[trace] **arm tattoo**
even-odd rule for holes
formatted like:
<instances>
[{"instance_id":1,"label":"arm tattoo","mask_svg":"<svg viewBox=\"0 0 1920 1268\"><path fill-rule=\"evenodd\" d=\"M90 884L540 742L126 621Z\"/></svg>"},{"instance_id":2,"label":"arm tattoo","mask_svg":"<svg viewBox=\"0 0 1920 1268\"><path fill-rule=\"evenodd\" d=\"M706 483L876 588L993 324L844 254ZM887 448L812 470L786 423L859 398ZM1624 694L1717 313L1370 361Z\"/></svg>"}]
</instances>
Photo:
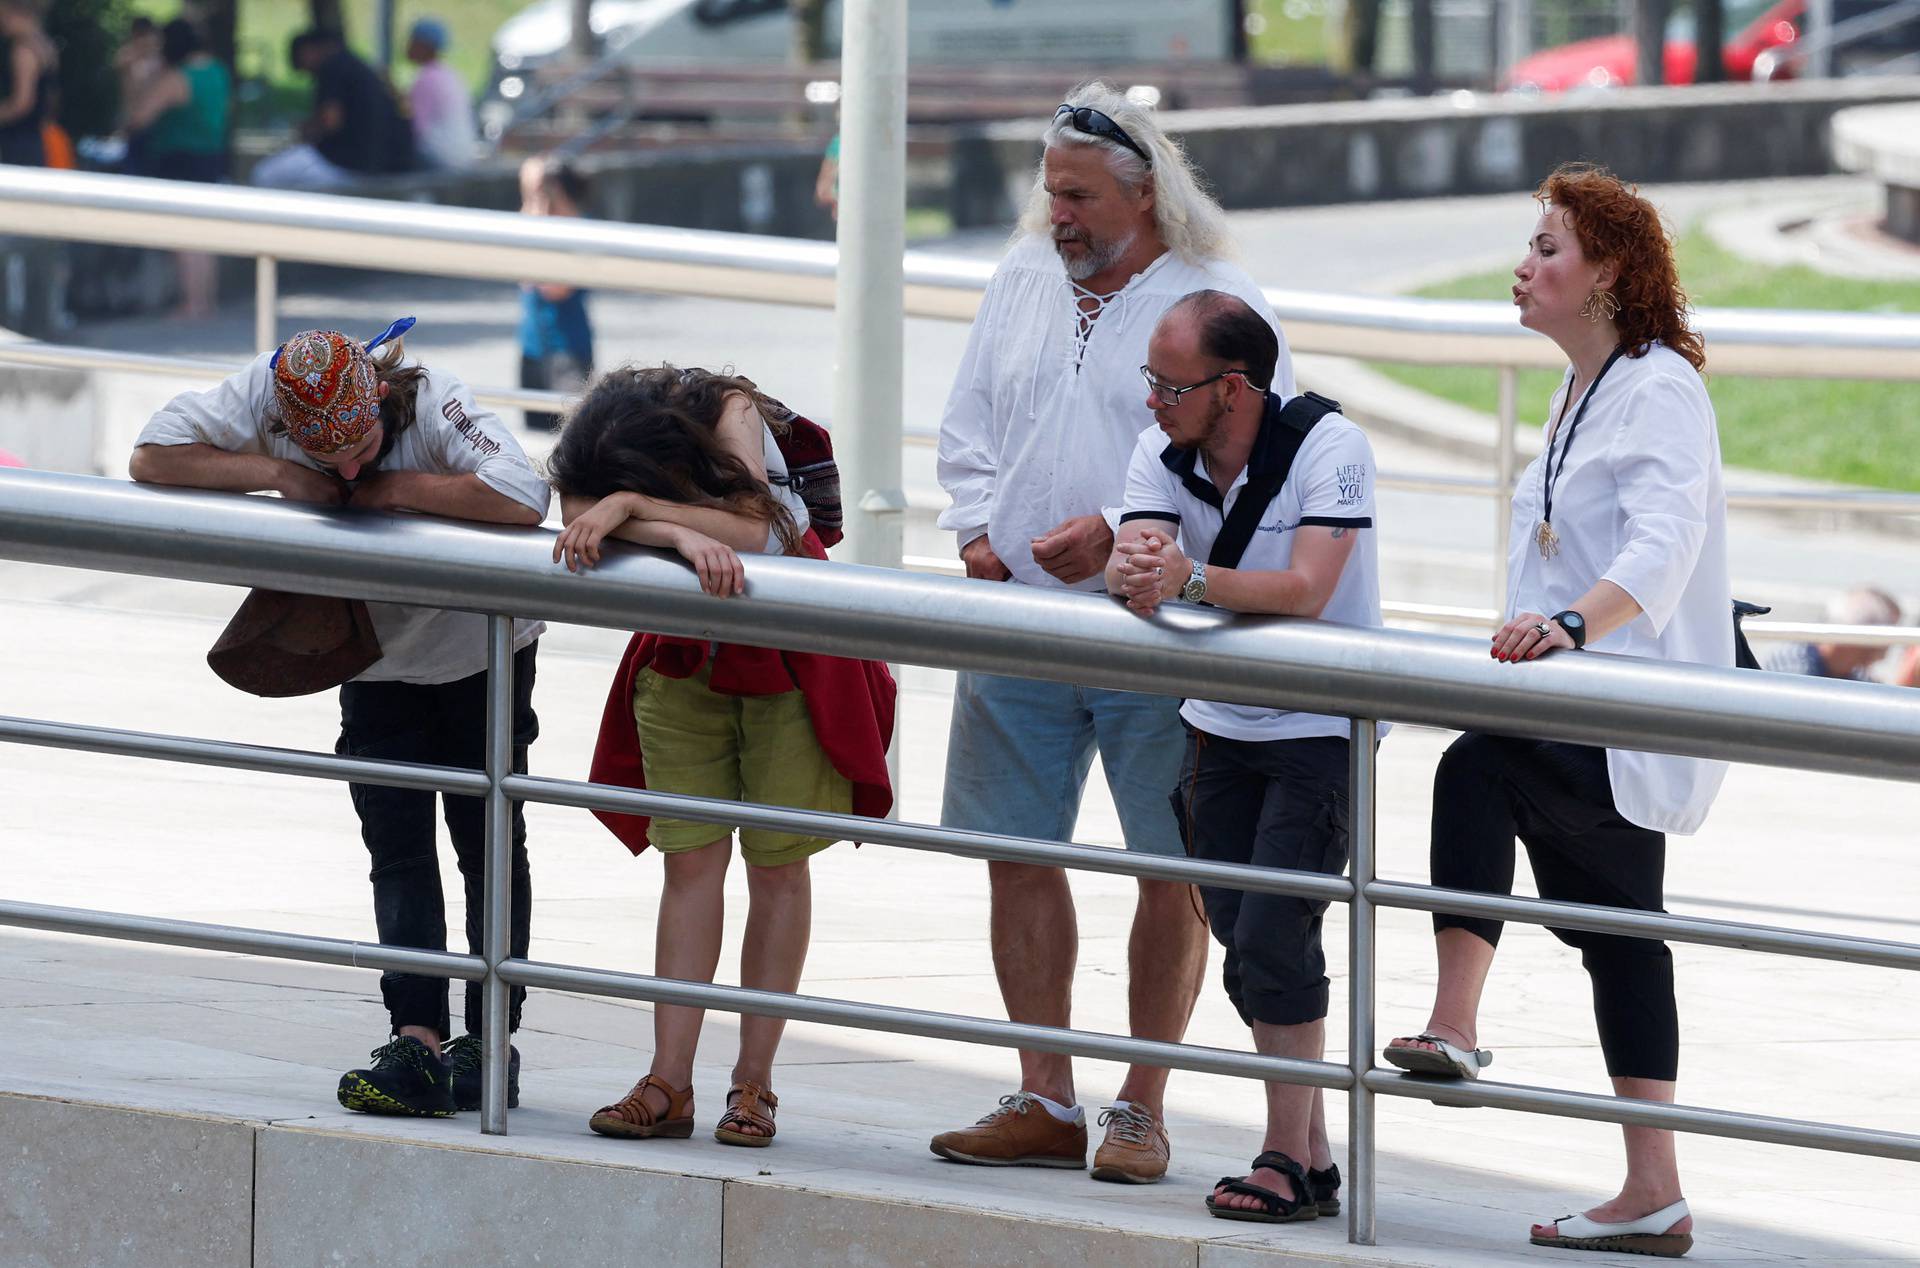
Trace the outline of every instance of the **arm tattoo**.
<instances>
[{"instance_id":1,"label":"arm tattoo","mask_svg":"<svg viewBox=\"0 0 1920 1268\"><path fill-rule=\"evenodd\" d=\"M1333 539L1337 540L1343 538L1349 530L1345 527L1334 527L1331 534Z\"/></svg>"}]
</instances>

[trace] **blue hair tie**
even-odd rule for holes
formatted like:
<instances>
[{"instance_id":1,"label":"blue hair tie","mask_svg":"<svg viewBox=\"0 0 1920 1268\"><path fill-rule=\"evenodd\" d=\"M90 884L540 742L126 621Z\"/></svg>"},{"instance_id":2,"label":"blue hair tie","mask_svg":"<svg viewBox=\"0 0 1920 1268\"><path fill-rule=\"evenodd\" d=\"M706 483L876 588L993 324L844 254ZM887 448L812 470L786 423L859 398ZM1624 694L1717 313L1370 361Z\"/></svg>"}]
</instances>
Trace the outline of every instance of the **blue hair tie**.
<instances>
[{"instance_id":1,"label":"blue hair tie","mask_svg":"<svg viewBox=\"0 0 1920 1268\"><path fill-rule=\"evenodd\" d=\"M366 351L370 353L386 342L399 338L411 330L416 323L416 317L406 316L395 320L378 336L364 346Z\"/></svg>"}]
</instances>

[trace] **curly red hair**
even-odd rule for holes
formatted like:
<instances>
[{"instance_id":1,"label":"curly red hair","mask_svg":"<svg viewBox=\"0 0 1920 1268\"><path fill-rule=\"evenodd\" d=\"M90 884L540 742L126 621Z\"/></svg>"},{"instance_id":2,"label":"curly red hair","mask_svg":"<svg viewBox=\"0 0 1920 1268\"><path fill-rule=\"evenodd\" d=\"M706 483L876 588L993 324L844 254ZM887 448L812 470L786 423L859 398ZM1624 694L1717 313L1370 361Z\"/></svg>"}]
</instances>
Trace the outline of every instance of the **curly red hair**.
<instances>
[{"instance_id":1,"label":"curly red hair","mask_svg":"<svg viewBox=\"0 0 1920 1268\"><path fill-rule=\"evenodd\" d=\"M1703 340L1689 325L1690 302L1678 281L1670 238L1656 208L1603 166L1568 162L1556 168L1534 194L1544 209L1564 211L1585 255L1591 262L1615 265L1616 277L1610 291L1620 305L1615 321L1630 356L1642 356L1655 339L1681 355L1699 371L1706 364Z\"/></svg>"}]
</instances>

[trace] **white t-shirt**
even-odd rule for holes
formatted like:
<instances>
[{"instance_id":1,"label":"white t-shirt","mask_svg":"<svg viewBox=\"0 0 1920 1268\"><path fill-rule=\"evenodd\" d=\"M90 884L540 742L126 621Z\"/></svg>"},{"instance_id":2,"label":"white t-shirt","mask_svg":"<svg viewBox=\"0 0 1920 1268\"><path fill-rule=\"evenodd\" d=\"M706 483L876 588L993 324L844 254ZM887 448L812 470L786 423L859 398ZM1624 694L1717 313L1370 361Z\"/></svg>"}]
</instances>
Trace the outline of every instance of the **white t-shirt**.
<instances>
[{"instance_id":1,"label":"white t-shirt","mask_svg":"<svg viewBox=\"0 0 1920 1268\"><path fill-rule=\"evenodd\" d=\"M763 419L763 457L771 495L787 509L791 515L797 532L804 534L810 525L810 516L803 497L783 481L789 474L786 461L773 432ZM770 527L767 543L762 552L771 555L780 555L784 549L777 532Z\"/></svg>"},{"instance_id":2,"label":"white t-shirt","mask_svg":"<svg viewBox=\"0 0 1920 1268\"><path fill-rule=\"evenodd\" d=\"M1063 587L1032 558L1031 541L1072 517L1117 510L1135 437L1154 421L1140 370L1155 324L1176 301L1195 290L1216 289L1238 296L1269 321L1280 340L1274 390L1293 394L1293 372L1283 332L1257 284L1243 269L1218 259L1193 264L1167 251L1127 282L1102 311L1081 342L1074 292L1050 238L1030 234L1010 250L988 284L942 418L936 473L952 502L937 521L964 545L984 533L1015 579L1032 585ZM1074 588L1099 591L1098 573Z\"/></svg>"},{"instance_id":3,"label":"white t-shirt","mask_svg":"<svg viewBox=\"0 0 1920 1268\"><path fill-rule=\"evenodd\" d=\"M1280 489L1269 504L1236 568L1251 571L1283 571L1289 568L1296 530L1306 525L1357 531L1358 537L1320 619L1357 626L1382 626L1374 505L1375 467L1370 445L1360 428L1338 413L1328 413L1307 434ZM1281 456L1268 442L1281 426L1277 409L1285 400L1270 393L1260 435L1247 465L1222 498L1199 451L1175 449L1157 425L1140 433L1129 466L1123 520L1148 519L1176 523L1180 549L1193 559L1204 563L1252 474L1271 469ZM1346 718L1201 700L1187 700L1180 711L1188 723L1204 732L1237 740L1262 741L1328 736L1346 738L1352 731Z\"/></svg>"},{"instance_id":4,"label":"white t-shirt","mask_svg":"<svg viewBox=\"0 0 1920 1268\"><path fill-rule=\"evenodd\" d=\"M453 376L431 370L418 382L414 423L393 440L390 449L373 471L412 471L439 474L475 474L492 489L545 515L551 492L507 427L492 413L478 408L469 390ZM136 446L201 443L235 453L262 454L320 469L288 435L272 432L272 373L269 352L211 390L182 393L157 412L137 437ZM368 604L383 656L355 680L448 683L482 671L486 666L486 618L481 614L390 603ZM540 621L516 620L514 646L518 651L546 629Z\"/></svg>"},{"instance_id":5,"label":"white t-shirt","mask_svg":"<svg viewBox=\"0 0 1920 1268\"><path fill-rule=\"evenodd\" d=\"M1585 415L1574 429L1580 401L1569 404L1563 425L1569 432L1553 437L1555 475L1551 519L1560 547L1551 560L1542 558L1535 538L1542 518L1545 450L1520 476L1511 505L1507 618L1525 610L1549 616L1572 607L1600 579L1612 580L1636 600L1644 612L1618 631L1587 643L1588 650L1731 667L1733 652L1724 491L1715 415L1701 376L1682 356L1656 342L1643 357L1620 357L1594 387ZM1610 748L1607 763L1616 808L1626 820L1655 831L1686 834L1698 830L1728 770L1725 762ZM1548 425L1559 415L1568 384L1565 380L1549 406Z\"/></svg>"}]
</instances>

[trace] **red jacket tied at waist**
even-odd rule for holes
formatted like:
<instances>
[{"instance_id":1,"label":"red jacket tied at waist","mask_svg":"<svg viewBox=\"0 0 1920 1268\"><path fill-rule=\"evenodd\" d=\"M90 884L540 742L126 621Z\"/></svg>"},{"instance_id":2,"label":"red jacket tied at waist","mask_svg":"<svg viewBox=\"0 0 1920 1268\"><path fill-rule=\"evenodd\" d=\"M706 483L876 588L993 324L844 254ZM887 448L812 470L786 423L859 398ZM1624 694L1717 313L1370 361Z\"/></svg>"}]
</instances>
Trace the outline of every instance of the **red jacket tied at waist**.
<instances>
[{"instance_id":1,"label":"red jacket tied at waist","mask_svg":"<svg viewBox=\"0 0 1920 1268\"><path fill-rule=\"evenodd\" d=\"M765 696L799 689L804 695L816 739L835 770L851 781L853 813L878 818L890 812L894 800L885 757L893 730L897 686L881 662L733 644L719 644L716 652L708 641L641 633L633 636L611 684L590 769L590 781L645 790L646 782L632 700L639 673L648 669L674 679L692 676L711 660L710 689L725 695ZM595 810L596 817L636 855L647 848L648 816ZM823 554L808 535L809 552Z\"/></svg>"}]
</instances>

